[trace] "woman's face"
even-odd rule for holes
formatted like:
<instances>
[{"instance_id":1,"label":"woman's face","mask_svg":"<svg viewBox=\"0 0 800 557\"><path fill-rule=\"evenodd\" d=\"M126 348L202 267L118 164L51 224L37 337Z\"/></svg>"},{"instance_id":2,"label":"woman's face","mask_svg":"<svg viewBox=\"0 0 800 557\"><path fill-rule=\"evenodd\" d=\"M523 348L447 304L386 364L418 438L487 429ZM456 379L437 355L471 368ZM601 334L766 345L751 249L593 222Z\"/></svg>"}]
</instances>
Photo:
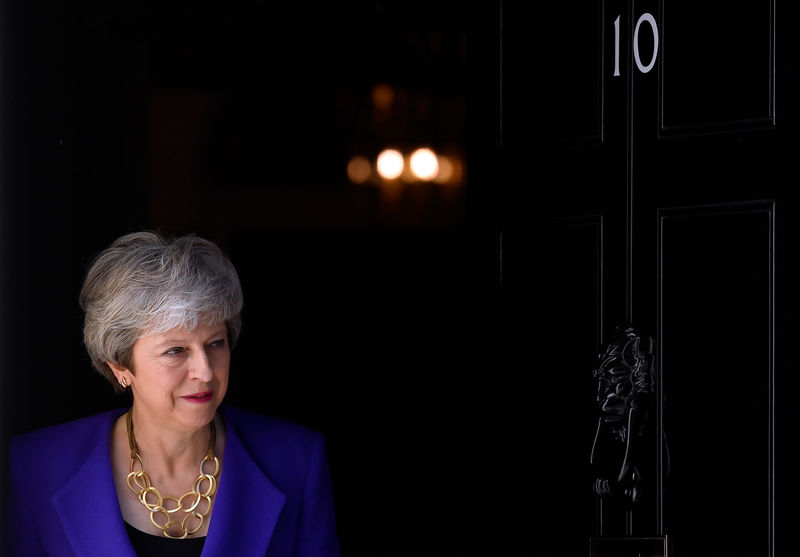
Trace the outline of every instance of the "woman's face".
<instances>
[{"instance_id":1,"label":"woman's face","mask_svg":"<svg viewBox=\"0 0 800 557\"><path fill-rule=\"evenodd\" d=\"M199 326L192 332L177 327L162 334L144 336L135 342L132 353L133 375L129 371L126 376L133 392L135 413L146 419L151 419L164 428L184 430L196 429L207 425L213 418L226 393L229 375L230 351L225 323Z\"/></svg>"}]
</instances>

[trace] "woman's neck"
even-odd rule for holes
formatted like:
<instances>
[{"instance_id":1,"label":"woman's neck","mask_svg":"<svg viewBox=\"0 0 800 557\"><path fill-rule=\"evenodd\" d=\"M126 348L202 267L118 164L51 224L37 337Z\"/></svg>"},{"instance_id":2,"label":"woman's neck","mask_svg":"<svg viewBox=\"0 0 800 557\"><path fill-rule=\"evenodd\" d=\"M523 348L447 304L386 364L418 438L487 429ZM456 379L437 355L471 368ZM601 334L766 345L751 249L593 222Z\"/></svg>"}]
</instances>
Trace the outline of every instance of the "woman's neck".
<instances>
[{"instance_id":1,"label":"woman's neck","mask_svg":"<svg viewBox=\"0 0 800 557\"><path fill-rule=\"evenodd\" d=\"M186 470L197 471L199 463L208 451L210 435L210 426L208 425L192 430L171 427L167 424L161 424L147 418L145 412L137 412L135 405L132 411L132 425L137 450L145 465L145 469L155 483L159 478L168 481L181 480L186 481Z\"/></svg>"}]
</instances>

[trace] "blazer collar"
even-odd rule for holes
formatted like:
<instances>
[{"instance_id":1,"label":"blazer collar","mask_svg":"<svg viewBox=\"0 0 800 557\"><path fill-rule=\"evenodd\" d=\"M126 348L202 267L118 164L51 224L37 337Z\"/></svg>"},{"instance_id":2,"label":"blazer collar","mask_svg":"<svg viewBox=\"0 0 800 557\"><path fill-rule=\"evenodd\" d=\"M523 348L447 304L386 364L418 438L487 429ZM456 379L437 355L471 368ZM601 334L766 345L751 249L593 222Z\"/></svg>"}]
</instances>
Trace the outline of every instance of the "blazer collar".
<instances>
[{"instance_id":1,"label":"blazer collar","mask_svg":"<svg viewBox=\"0 0 800 557\"><path fill-rule=\"evenodd\" d=\"M77 557L101 557L111 555L117 555L121 557L136 557L124 526L111 470L110 453L110 438L111 428L117 417L123 413L124 409L117 411L109 412L98 429L97 442L93 450L83 465L74 475L72 479L53 495L52 500L70 544Z\"/></svg>"},{"instance_id":2,"label":"blazer collar","mask_svg":"<svg viewBox=\"0 0 800 557\"><path fill-rule=\"evenodd\" d=\"M202 557L220 557L233 555L244 557L263 557L266 553L286 497L267 477L250 455L239 433L234 413L221 408L223 415L226 419L226 441L220 481Z\"/></svg>"},{"instance_id":3,"label":"blazer collar","mask_svg":"<svg viewBox=\"0 0 800 557\"><path fill-rule=\"evenodd\" d=\"M202 557L219 557L233 555L244 557L265 555L286 497L265 475L246 449L237 429L234 416L226 422L226 442L218 491L215 500ZM111 426L123 410L108 413L108 417L99 429L97 444L87 460L68 483L53 495L53 502L73 551L78 557L105 557L112 555L123 557L136 557L125 528L118 502L110 463L110 438Z\"/></svg>"}]
</instances>

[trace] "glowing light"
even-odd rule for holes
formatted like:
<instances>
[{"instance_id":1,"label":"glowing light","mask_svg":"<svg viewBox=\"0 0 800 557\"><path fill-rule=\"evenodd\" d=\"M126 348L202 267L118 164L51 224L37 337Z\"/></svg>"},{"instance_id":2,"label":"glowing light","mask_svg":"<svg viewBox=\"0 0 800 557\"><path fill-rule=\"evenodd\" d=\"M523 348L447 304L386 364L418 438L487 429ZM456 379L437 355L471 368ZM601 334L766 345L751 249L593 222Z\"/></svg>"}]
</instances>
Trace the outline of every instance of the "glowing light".
<instances>
[{"instance_id":1,"label":"glowing light","mask_svg":"<svg viewBox=\"0 0 800 557\"><path fill-rule=\"evenodd\" d=\"M377 169L379 174L384 178L390 180L395 179L400 176L403 170L404 164L403 156L399 151L392 149L386 149L380 153L377 159Z\"/></svg>"},{"instance_id":2,"label":"glowing light","mask_svg":"<svg viewBox=\"0 0 800 557\"><path fill-rule=\"evenodd\" d=\"M434 179L435 182L440 184L447 183L453 178L454 172L454 166L449 157L443 156L438 156L438 172Z\"/></svg>"},{"instance_id":3,"label":"glowing light","mask_svg":"<svg viewBox=\"0 0 800 557\"><path fill-rule=\"evenodd\" d=\"M436 154L431 150L427 148L421 148L414 151L410 158L410 166L413 173L418 179L426 181L433 179L437 174L439 170L439 166Z\"/></svg>"},{"instance_id":4,"label":"glowing light","mask_svg":"<svg viewBox=\"0 0 800 557\"><path fill-rule=\"evenodd\" d=\"M364 156L355 156L348 161L347 170L347 175L351 182L358 184L364 184L369 178L372 171L370 162Z\"/></svg>"}]
</instances>

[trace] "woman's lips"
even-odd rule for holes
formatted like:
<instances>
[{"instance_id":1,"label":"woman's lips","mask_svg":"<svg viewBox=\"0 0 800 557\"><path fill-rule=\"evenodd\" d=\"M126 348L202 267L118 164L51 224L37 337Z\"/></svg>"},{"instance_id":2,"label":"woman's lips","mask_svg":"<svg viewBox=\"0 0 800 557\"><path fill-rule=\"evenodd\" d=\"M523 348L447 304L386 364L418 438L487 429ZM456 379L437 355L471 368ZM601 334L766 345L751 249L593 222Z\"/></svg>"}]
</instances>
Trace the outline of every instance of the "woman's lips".
<instances>
[{"instance_id":1,"label":"woman's lips","mask_svg":"<svg viewBox=\"0 0 800 557\"><path fill-rule=\"evenodd\" d=\"M203 403L208 402L212 399L213 391L203 391L181 397L190 402L197 403Z\"/></svg>"}]
</instances>

